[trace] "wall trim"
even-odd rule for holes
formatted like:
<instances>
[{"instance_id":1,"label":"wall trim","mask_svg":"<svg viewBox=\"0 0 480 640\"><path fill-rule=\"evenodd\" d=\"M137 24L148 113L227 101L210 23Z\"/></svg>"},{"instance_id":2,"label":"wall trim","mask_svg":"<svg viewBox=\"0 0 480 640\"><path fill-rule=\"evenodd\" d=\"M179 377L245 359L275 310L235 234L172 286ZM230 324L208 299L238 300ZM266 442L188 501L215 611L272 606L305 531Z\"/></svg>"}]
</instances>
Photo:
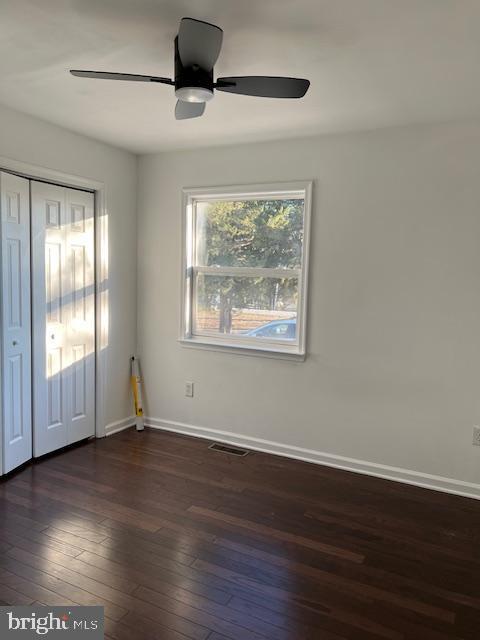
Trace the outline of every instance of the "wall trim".
<instances>
[{"instance_id":1,"label":"wall trim","mask_svg":"<svg viewBox=\"0 0 480 640\"><path fill-rule=\"evenodd\" d=\"M145 417L145 426L153 428L221 442L258 451L300 460L362 474L438 491L480 500L480 484L471 483L459 480L371 462L289 445L221 430L207 428L190 424L150 417Z\"/></svg>"},{"instance_id":2,"label":"wall trim","mask_svg":"<svg viewBox=\"0 0 480 640\"><path fill-rule=\"evenodd\" d=\"M135 425L135 420L136 420L135 416L131 416L126 418L110 423L105 427L105 436L109 436L129 428Z\"/></svg>"}]
</instances>

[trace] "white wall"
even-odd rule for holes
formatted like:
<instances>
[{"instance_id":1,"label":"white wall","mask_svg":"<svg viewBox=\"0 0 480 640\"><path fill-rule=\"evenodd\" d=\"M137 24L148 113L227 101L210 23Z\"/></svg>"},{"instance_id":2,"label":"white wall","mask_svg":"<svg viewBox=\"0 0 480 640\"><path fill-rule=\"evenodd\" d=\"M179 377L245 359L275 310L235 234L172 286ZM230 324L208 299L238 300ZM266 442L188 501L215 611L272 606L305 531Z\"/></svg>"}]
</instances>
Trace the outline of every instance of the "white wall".
<instances>
[{"instance_id":1,"label":"white wall","mask_svg":"<svg viewBox=\"0 0 480 640\"><path fill-rule=\"evenodd\" d=\"M126 418L132 414L131 401L129 390L129 358L135 347L136 321L136 157L126 152L75 134L37 119L0 107L0 156L105 183L109 231L109 277L108 281L110 316L107 356L107 392L105 412L105 423L109 424Z\"/></svg>"},{"instance_id":2,"label":"white wall","mask_svg":"<svg viewBox=\"0 0 480 640\"><path fill-rule=\"evenodd\" d=\"M252 445L251 437L281 443L285 448L257 442L257 446L294 453L291 445L309 450L298 455L480 496L480 448L471 446L473 424L480 422L480 122L435 126L420 126L290 141L143 156L139 161L138 332L146 389L147 412L156 424L192 432L201 427L241 434L223 438ZM191 349L178 344L180 299L181 187L201 186L314 178L307 361L302 363ZM184 398L184 381L195 381L195 398ZM412 470L412 474L383 466ZM424 478L421 473L445 478Z\"/></svg>"}]
</instances>

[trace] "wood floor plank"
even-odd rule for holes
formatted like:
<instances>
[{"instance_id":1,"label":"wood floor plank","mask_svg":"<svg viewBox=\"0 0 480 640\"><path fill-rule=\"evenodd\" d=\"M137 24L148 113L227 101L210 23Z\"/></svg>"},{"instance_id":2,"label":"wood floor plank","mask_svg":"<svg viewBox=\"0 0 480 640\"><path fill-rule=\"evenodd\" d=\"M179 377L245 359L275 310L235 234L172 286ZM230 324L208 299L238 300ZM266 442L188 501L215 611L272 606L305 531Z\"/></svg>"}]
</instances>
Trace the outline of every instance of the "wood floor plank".
<instances>
[{"instance_id":1,"label":"wood floor plank","mask_svg":"<svg viewBox=\"0 0 480 640\"><path fill-rule=\"evenodd\" d=\"M67 556L55 550L42 548L37 554L30 549L29 553L40 558L46 559L49 563L53 563L63 566L67 566L70 570L116 589L125 593L132 593L139 585L133 581L133 574L125 575L125 571L121 572L113 573L102 568L99 563L91 564L84 562L80 556L73 558ZM19 557L20 560L31 557L20 553L14 553L13 550L6 556L11 557Z\"/></svg>"},{"instance_id":2,"label":"wood floor plank","mask_svg":"<svg viewBox=\"0 0 480 640\"><path fill-rule=\"evenodd\" d=\"M105 439L88 442L44 458L0 481L0 604L97 604L105 607L107 639L117 640L477 640L480 627L480 502L253 451L240 459L210 450L207 441L148 429L140 433L131 428Z\"/></svg>"},{"instance_id":3,"label":"wood floor plank","mask_svg":"<svg viewBox=\"0 0 480 640\"><path fill-rule=\"evenodd\" d=\"M240 528L244 528L273 538L290 542L312 549L319 552L340 557L353 562L360 563L364 562L364 556L350 551L322 543L302 536L298 536L284 531L280 531L276 529L241 518L206 509L196 506L192 506L187 510L193 513L202 516L222 521Z\"/></svg>"},{"instance_id":4,"label":"wood floor plank","mask_svg":"<svg viewBox=\"0 0 480 640\"><path fill-rule=\"evenodd\" d=\"M1 601L5 603L5 605L19 606L30 605L36 600L30 596L24 594L12 588L7 585L0 583L0 597Z\"/></svg>"},{"instance_id":5,"label":"wood floor plank","mask_svg":"<svg viewBox=\"0 0 480 640\"><path fill-rule=\"evenodd\" d=\"M150 640L190 640L189 637L174 630L168 628L159 623L156 623L130 612L119 622L108 620L105 621L105 630L112 639L117 640L132 640L132 638L147 638Z\"/></svg>"},{"instance_id":6,"label":"wood floor plank","mask_svg":"<svg viewBox=\"0 0 480 640\"><path fill-rule=\"evenodd\" d=\"M73 605L77 604L53 591L26 579L22 578L11 572L1 569L0 572L0 584L10 587L23 594L28 597L33 598L35 602L41 602L47 605L55 606L62 605Z\"/></svg>"},{"instance_id":7,"label":"wood floor plank","mask_svg":"<svg viewBox=\"0 0 480 640\"><path fill-rule=\"evenodd\" d=\"M5 568L11 572L30 581L35 584L41 585L58 594L63 601L73 601L80 605L99 605L104 607L106 615L116 620L122 618L127 612L127 610L110 602L103 598L90 593L90 592L77 586L50 573L23 563L16 559L5 556L0 558L0 567Z\"/></svg>"},{"instance_id":8,"label":"wood floor plank","mask_svg":"<svg viewBox=\"0 0 480 640\"><path fill-rule=\"evenodd\" d=\"M169 597L163 596L159 597L155 607L150 605L147 600L125 593L79 573L54 562L49 562L47 566L42 560L32 554L14 549L7 552L7 556L47 573L83 590L103 600L111 603L125 610L137 611L154 620L163 620L164 624L190 637L194 640L204 640L208 634L207 630L197 623L188 621L182 616L177 615L178 603Z\"/></svg>"},{"instance_id":9,"label":"wood floor plank","mask_svg":"<svg viewBox=\"0 0 480 640\"><path fill-rule=\"evenodd\" d=\"M241 616L235 616L235 612L231 609L230 619L225 619L228 615L220 616L226 608L222 609L216 609L216 614L211 613L205 603L198 602L200 609L185 603L182 608L183 614L186 618L211 630L227 634L233 640L264 640L264 638L270 638L276 640L280 638L284 640L290 636L283 635L279 629L277 635L274 627L260 623L257 625L247 618L242 615L240 624L231 620ZM146 587L141 586L136 590L136 595L140 598L155 605L160 604L164 601L159 594Z\"/></svg>"},{"instance_id":10,"label":"wood floor plank","mask_svg":"<svg viewBox=\"0 0 480 640\"><path fill-rule=\"evenodd\" d=\"M128 568L128 574L131 580L135 580L144 586L148 586L156 591L167 594L176 599L181 599L182 592L188 592L220 604L226 604L232 597L228 592L199 582L178 574L147 563L136 560L134 566ZM102 568L114 575L125 575L126 569L121 557L114 561L92 553L84 552L77 558L98 568Z\"/></svg>"},{"instance_id":11,"label":"wood floor plank","mask_svg":"<svg viewBox=\"0 0 480 640\"><path fill-rule=\"evenodd\" d=\"M323 571L323 578L325 583L333 588L337 587L341 590L359 597L366 597L392 604L397 607L417 612L425 616L451 623L455 622L455 612L447 610L427 604L421 601L410 598L382 589L370 586L360 582L356 582L342 578ZM202 561L197 561L191 566L195 568L202 568L205 570L224 577L229 577L233 580L242 580L243 583L249 584L252 588L261 590L278 591L275 587L269 587L257 582L249 577L244 578L236 572L223 567Z\"/></svg>"},{"instance_id":12,"label":"wood floor plank","mask_svg":"<svg viewBox=\"0 0 480 640\"><path fill-rule=\"evenodd\" d=\"M12 546L16 546L25 550L34 552L38 549L44 548L57 550L71 557L75 557L82 552L81 548L71 546L57 540L49 536L44 535L40 532L26 530L25 528L11 527L6 526L0 529L0 538Z\"/></svg>"},{"instance_id":13,"label":"wood floor plank","mask_svg":"<svg viewBox=\"0 0 480 640\"><path fill-rule=\"evenodd\" d=\"M32 488L35 493L53 496L62 503L69 504L73 501L87 511L100 514L108 515L113 519L129 522L135 520L140 527L150 531L157 531L163 524L152 516L146 515L137 510L128 508L103 498L98 498L94 496L89 496L77 490L71 490L55 487L46 486L39 482L35 484ZM26 486L18 480L18 486Z\"/></svg>"}]
</instances>

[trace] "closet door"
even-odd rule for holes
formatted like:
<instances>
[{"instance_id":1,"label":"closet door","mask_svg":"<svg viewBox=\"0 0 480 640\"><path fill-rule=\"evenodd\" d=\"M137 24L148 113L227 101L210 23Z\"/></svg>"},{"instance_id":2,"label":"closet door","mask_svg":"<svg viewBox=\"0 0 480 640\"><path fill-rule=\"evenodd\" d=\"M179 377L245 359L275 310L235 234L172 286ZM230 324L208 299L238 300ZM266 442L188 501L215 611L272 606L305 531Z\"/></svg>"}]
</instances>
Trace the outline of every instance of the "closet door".
<instances>
[{"instance_id":1,"label":"closet door","mask_svg":"<svg viewBox=\"0 0 480 640\"><path fill-rule=\"evenodd\" d=\"M69 324L67 330L67 341L70 366L70 374L68 386L70 412L67 433L67 444L95 435L95 301L94 226L94 194L72 189L66 189L66 232L67 282L70 300Z\"/></svg>"},{"instance_id":2,"label":"closet door","mask_svg":"<svg viewBox=\"0 0 480 640\"><path fill-rule=\"evenodd\" d=\"M32 453L31 406L31 337L30 314L30 222L29 181L2 171L0 175L1 213L2 320L2 369L3 473L8 472L31 458Z\"/></svg>"},{"instance_id":3,"label":"closet door","mask_svg":"<svg viewBox=\"0 0 480 640\"><path fill-rule=\"evenodd\" d=\"M33 276L32 283L33 319L34 455L39 456L92 435L95 431L94 274L94 207L93 194L43 183L32 182L32 254Z\"/></svg>"}]
</instances>

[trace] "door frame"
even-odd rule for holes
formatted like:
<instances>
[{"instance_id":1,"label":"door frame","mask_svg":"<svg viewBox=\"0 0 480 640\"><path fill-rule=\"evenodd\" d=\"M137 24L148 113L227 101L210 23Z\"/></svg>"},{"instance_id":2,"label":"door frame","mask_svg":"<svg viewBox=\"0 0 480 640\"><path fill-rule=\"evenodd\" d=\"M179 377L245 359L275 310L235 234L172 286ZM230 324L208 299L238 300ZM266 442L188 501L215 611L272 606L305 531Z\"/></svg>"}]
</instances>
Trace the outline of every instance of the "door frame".
<instances>
[{"instance_id":1,"label":"door frame","mask_svg":"<svg viewBox=\"0 0 480 640\"><path fill-rule=\"evenodd\" d=\"M106 436L106 421L107 356L109 325L108 258L108 250L109 242L106 192L105 183L91 178L87 178L32 164L5 157L0 155L0 171L6 171L27 179L47 182L61 186L86 190L94 193L95 272L95 420L95 435L98 439ZM0 474L3 473L3 452L0 438ZM4 428L0 417L0 429Z\"/></svg>"}]
</instances>

